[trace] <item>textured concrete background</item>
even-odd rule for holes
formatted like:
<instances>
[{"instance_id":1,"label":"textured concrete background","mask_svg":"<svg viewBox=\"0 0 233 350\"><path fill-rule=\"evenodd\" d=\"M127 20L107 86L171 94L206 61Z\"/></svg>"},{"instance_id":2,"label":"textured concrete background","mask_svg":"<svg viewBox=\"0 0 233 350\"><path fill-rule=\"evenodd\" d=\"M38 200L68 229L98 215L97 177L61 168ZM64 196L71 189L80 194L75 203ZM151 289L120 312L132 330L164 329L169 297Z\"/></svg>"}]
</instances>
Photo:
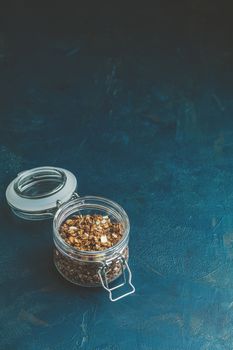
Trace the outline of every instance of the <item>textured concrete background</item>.
<instances>
[{"instance_id":1,"label":"textured concrete background","mask_svg":"<svg viewBox=\"0 0 233 350\"><path fill-rule=\"evenodd\" d=\"M0 239L0 348L6 350L61 350L65 349L116 350L134 349L147 350L220 350L233 348L233 130L233 107L232 32L230 26L230 10L215 2L200 1L181 3L158 2L156 11L149 8L120 10L116 5L112 10L89 6L74 10L74 5L63 8L58 4L47 8L37 7L32 8L25 2L20 1L1 12L0 39L0 166L1 229ZM76 174L78 179L78 192L83 195L101 195L119 202L128 213L131 223L130 262L137 294L112 304L104 290L83 289L73 286L60 277L53 266L52 255L52 222L30 223L15 218L9 211L4 196L6 185L22 170L41 165L52 165L67 168Z\"/></svg>"}]
</instances>

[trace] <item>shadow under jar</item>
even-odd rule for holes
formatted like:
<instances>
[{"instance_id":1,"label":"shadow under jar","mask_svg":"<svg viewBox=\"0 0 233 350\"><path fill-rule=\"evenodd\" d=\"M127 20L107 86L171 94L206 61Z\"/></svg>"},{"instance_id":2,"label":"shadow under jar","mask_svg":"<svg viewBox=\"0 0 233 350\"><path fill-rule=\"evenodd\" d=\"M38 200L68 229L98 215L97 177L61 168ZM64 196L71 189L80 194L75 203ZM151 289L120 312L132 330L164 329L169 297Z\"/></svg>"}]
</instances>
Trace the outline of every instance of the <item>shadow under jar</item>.
<instances>
[{"instance_id":1,"label":"shadow under jar","mask_svg":"<svg viewBox=\"0 0 233 350\"><path fill-rule=\"evenodd\" d=\"M32 220L40 220L53 218L54 262L57 269L64 278L73 283L85 287L99 287L101 286L109 292L109 297L111 301L116 301L130 294L134 293L135 289L131 281L132 277L128 263L129 251L128 247L130 226L128 217L123 208L116 203L108 199L94 196L89 196L79 197L76 191L77 184L76 177L66 169L50 167L41 167L28 170L19 174L16 179L11 182L6 191L6 196L8 203L15 214L23 219ZM121 228L121 237L116 244L103 250L81 250L67 243L61 235L61 227L66 220L81 216L83 217L88 215L91 216L97 215L102 216L107 216L112 223L119 224ZM128 284L128 291L116 297L113 296L113 291ZM120 284L110 288L110 283L117 279L122 276Z\"/></svg>"}]
</instances>

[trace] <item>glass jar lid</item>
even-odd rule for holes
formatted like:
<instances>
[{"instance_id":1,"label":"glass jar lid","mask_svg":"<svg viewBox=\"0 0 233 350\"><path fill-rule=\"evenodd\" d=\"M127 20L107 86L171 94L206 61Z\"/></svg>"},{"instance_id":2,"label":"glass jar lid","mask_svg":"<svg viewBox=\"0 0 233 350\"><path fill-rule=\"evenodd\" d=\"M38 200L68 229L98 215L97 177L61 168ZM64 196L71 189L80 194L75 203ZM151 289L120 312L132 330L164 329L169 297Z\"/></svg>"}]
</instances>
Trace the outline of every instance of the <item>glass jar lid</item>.
<instances>
[{"instance_id":1,"label":"glass jar lid","mask_svg":"<svg viewBox=\"0 0 233 350\"><path fill-rule=\"evenodd\" d=\"M46 166L35 168L21 172L8 186L6 192L6 199L12 210L19 217L30 220L41 220L51 218L53 217L58 207L62 204L69 201L75 192L77 185L77 180L73 173L65 169L55 167Z\"/></svg>"}]
</instances>

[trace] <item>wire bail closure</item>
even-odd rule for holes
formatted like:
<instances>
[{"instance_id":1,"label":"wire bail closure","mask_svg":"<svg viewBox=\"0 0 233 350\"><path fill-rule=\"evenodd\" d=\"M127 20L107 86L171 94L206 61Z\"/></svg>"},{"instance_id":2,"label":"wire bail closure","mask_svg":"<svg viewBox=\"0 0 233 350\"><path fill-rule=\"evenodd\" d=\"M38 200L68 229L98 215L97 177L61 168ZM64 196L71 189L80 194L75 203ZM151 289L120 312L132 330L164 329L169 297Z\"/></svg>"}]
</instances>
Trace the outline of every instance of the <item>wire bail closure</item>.
<instances>
[{"instance_id":1,"label":"wire bail closure","mask_svg":"<svg viewBox=\"0 0 233 350\"><path fill-rule=\"evenodd\" d=\"M73 200L78 199L80 197L78 193L76 192L74 192L71 197L70 201ZM59 209L63 203L62 202L61 200L57 200L56 205L57 209Z\"/></svg>"},{"instance_id":2,"label":"wire bail closure","mask_svg":"<svg viewBox=\"0 0 233 350\"><path fill-rule=\"evenodd\" d=\"M110 265L112 259L107 262L99 269L98 274L103 288L109 292L109 299L113 302L123 298L135 292L135 288L133 284L132 283L132 274L128 264L125 258L121 255L120 254L118 261L120 261L123 278L123 282L118 285L114 287L110 288L109 283L107 279L107 273L108 265ZM130 291L123 294L115 298L113 297L112 293L113 291L122 287L127 284L127 281L131 289ZM125 270L127 270L128 274L128 282L126 277Z\"/></svg>"}]
</instances>

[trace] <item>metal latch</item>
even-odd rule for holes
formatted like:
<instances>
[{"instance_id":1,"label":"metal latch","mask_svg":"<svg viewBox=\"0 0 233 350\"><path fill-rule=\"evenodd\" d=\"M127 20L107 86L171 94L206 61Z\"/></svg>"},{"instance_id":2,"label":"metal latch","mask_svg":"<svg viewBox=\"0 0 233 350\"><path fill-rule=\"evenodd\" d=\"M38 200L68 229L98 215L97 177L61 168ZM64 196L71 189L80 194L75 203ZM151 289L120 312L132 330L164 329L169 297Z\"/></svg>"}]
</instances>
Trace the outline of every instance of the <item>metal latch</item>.
<instances>
[{"instance_id":1,"label":"metal latch","mask_svg":"<svg viewBox=\"0 0 233 350\"><path fill-rule=\"evenodd\" d=\"M119 260L119 263L120 261L123 278L123 282L118 285L114 287L110 288L109 283L107 279L107 271L109 267L110 261L106 263L99 269L98 274L103 287L103 288L109 292L109 299L112 301L116 301L125 297L128 295L132 294L135 292L135 288L132 283L132 274L128 264L126 260L123 256L119 256L118 262ZM130 287L130 291L123 294L115 298L113 297L112 292L113 291L127 284L127 280L125 272L126 269L128 273L128 284Z\"/></svg>"}]
</instances>

